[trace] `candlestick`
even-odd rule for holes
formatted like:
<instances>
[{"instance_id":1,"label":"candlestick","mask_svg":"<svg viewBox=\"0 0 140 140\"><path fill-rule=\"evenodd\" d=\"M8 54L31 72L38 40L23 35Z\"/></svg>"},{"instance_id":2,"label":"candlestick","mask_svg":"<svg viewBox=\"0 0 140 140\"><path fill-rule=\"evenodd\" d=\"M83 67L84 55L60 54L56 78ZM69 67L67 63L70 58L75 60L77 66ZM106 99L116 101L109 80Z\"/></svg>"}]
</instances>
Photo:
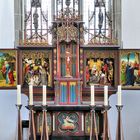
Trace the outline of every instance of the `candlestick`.
<instances>
[{"instance_id":1,"label":"candlestick","mask_svg":"<svg viewBox=\"0 0 140 140\"><path fill-rule=\"evenodd\" d=\"M31 85L29 85L29 105L33 105L33 86Z\"/></svg>"},{"instance_id":2,"label":"candlestick","mask_svg":"<svg viewBox=\"0 0 140 140\"><path fill-rule=\"evenodd\" d=\"M121 89L121 85L118 85L118 105L120 105L121 107L122 103L122 98L121 95L122 97L121 93L122 95Z\"/></svg>"},{"instance_id":3,"label":"candlestick","mask_svg":"<svg viewBox=\"0 0 140 140\"><path fill-rule=\"evenodd\" d=\"M21 117L21 113L20 113L22 105L20 104L16 104L16 105L18 112L18 124L17 128L18 128L17 134L17 138L18 140L22 140L22 126ZM20 88L20 86L16 86L19 88Z\"/></svg>"},{"instance_id":4,"label":"candlestick","mask_svg":"<svg viewBox=\"0 0 140 140\"><path fill-rule=\"evenodd\" d=\"M28 107L30 111L29 112L29 129L28 136L28 140L36 140L36 135L35 126L35 122L34 117L35 119L34 115L34 111L33 108L34 110L34 105L30 105ZM30 103L32 104L32 102ZM31 88L32 90L32 87Z\"/></svg>"},{"instance_id":5,"label":"candlestick","mask_svg":"<svg viewBox=\"0 0 140 140\"><path fill-rule=\"evenodd\" d=\"M123 130L122 123L122 118L121 113L123 106L124 105L116 105L118 113L118 117L117 126L116 136L116 140L124 140Z\"/></svg>"},{"instance_id":6,"label":"candlestick","mask_svg":"<svg viewBox=\"0 0 140 140\"><path fill-rule=\"evenodd\" d=\"M48 131L47 118L47 105L43 105L42 108L43 113L42 116L42 124L41 131L42 129L41 134L41 139L39 140L49 140Z\"/></svg>"},{"instance_id":7,"label":"candlestick","mask_svg":"<svg viewBox=\"0 0 140 140\"><path fill-rule=\"evenodd\" d=\"M21 105L21 85L17 85L17 105Z\"/></svg>"},{"instance_id":8,"label":"candlestick","mask_svg":"<svg viewBox=\"0 0 140 140\"><path fill-rule=\"evenodd\" d=\"M43 85L43 103L41 104L46 105L46 85Z\"/></svg>"},{"instance_id":9,"label":"candlestick","mask_svg":"<svg viewBox=\"0 0 140 140\"><path fill-rule=\"evenodd\" d=\"M95 90L94 85L91 85L91 105L94 106L95 104Z\"/></svg>"},{"instance_id":10,"label":"candlestick","mask_svg":"<svg viewBox=\"0 0 140 140\"><path fill-rule=\"evenodd\" d=\"M108 86L104 86L104 106L108 106Z\"/></svg>"},{"instance_id":11,"label":"candlestick","mask_svg":"<svg viewBox=\"0 0 140 140\"><path fill-rule=\"evenodd\" d=\"M90 140L94 140L92 139L97 140L98 140L97 126L96 122L96 118L95 111L96 105L92 106L91 104L90 109L90 120L91 118L90 127Z\"/></svg>"},{"instance_id":12,"label":"candlestick","mask_svg":"<svg viewBox=\"0 0 140 140\"><path fill-rule=\"evenodd\" d=\"M103 110L103 140L111 140L111 137L109 131L110 133L109 127L108 114L108 110L112 107L108 105L104 105L103 108L104 112Z\"/></svg>"}]
</instances>

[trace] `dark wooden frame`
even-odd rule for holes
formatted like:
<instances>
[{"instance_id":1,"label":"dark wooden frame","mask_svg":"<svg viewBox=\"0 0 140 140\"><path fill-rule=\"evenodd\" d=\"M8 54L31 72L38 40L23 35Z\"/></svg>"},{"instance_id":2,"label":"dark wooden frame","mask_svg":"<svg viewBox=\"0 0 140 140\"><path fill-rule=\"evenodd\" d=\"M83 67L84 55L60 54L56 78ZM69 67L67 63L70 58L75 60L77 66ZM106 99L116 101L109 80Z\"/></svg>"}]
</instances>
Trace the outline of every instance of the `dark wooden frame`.
<instances>
[{"instance_id":1,"label":"dark wooden frame","mask_svg":"<svg viewBox=\"0 0 140 140\"><path fill-rule=\"evenodd\" d=\"M84 83L84 87L88 88L87 87L89 86L86 86L86 78L85 80L86 76L86 69L85 71L86 64L86 60L89 58L99 58L97 57L104 58L109 58L109 57L114 59L114 86L115 86L117 82L116 79L116 65L117 63L115 59L117 55L116 52L117 51L109 50L103 50L105 51L99 50L84 50L84 72L83 77L84 75L83 79Z\"/></svg>"},{"instance_id":2,"label":"dark wooden frame","mask_svg":"<svg viewBox=\"0 0 140 140\"><path fill-rule=\"evenodd\" d=\"M119 80L120 80L118 75L119 75L120 71L119 73L119 51L118 47L110 48L112 47L92 47L94 46L87 47L89 46L85 47L84 45L84 47L80 49L84 52L80 53L80 59L83 58L83 63L84 64L80 65L80 70L83 70L83 74L82 75L80 74L81 77L83 82L82 91L83 99L86 99L90 94L90 86L86 86L85 83L85 68L86 64L85 60L88 58L85 54L86 50L87 51L92 54L93 53L101 52L104 55L106 53L106 58L109 57L107 54L112 55L113 55L114 61L114 86L109 86L109 95L116 93L117 87L118 83L119 85ZM104 91L103 87L105 86L97 86L99 85L95 86L95 96L96 96L100 97L96 100L103 100L103 97L102 99L104 92L102 91Z\"/></svg>"},{"instance_id":3,"label":"dark wooden frame","mask_svg":"<svg viewBox=\"0 0 140 140\"><path fill-rule=\"evenodd\" d=\"M18 55L19 59L18 64L19 73L18 74L20 73L20 76L18 76L19 80L18 78L18 84L22 85L22 92L27 95L29 94L29 90L28 87L23 86L23 81L24 77L23 74L23 70L22 66L23 66L22 62L22 58L24 51L32 51L30 52L36 51L34 52L40 51L44 52L44 51L48 52L51 57L52 58L48 58L52 60L50 62L51 68L52 70L50 71L51 79L51 85L52 85L51 87L47 87L47 96L52 96L52 95L54 92L54 78L53 67L54 69L53 64L53 48L44 48L46 47L37 48L37 49L29 47L27 48L20 47L18 51ZM33 89L34 95L36 99L34 100L37 101L41 99L40 97L42 96L42 86L37 86L39 87L34 86Z\"/></svg>"}]
</instances>

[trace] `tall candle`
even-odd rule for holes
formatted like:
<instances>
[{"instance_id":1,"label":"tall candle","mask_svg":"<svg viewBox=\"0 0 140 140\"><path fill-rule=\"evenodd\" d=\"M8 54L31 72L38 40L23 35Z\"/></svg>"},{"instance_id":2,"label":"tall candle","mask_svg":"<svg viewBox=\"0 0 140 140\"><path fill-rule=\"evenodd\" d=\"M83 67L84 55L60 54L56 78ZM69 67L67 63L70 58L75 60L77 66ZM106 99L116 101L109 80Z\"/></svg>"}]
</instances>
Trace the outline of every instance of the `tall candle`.
<instances>
[{"instance_id":1,"label":"tall candle","mask_svg":"<svg viewBox=\"0 0 140 140\"><path fill-rule=\"evenodd\" d=\"M118 105L120 105L121 107L122 103L122 96L121 93L122 95L121 89L121 85L118 85Z\"/></svg>"},{"instance_id":2,"label":"tall candle","mask_svg":"<svg viewBox=\"0 0 140 140\"><path fill-rule=\"evenodd\" d=\"M33 85L29 85L29 105L33 105Z\"/></svg>"},{"instance_id":3,"label":"tall candle","mask_svg":"<svg viewBox=\"0 0 140 140\"><path fill-rule=\"evenodd\" d=\"M43 103L41 104L46 105L46 85L43 85Z\"/></svg>"},{"instance_id":4,"label":"tall candle","mask_svg":"<svg viewBox=\"0 0 140 140\"><path fill-rule=\"evenodd\" d=\"M53 131L55 131L55 115L53 113Z\"/></svg>"},{"instance_id":5,"label":"tall candle","mask_svg":"<svg viewBox=\"0 0 140 140\"><path fill-rule=\"evenodd\" d=\"M82 131L84 131L84 114L82 112L82 120L81 118L82 122Z\"/></svg>"},{"instance_id":6,"label":"tall candle","mask_svg":"<svg viewBox=\"0 0 140 140\"><path fill-rule=\"evenodd\" d=\"M17 105L21 105L21 85L17 85Z\"/></svg>"},{"instance_id":7,"label":"tall candle","mask_svg":"<svg viewBox=\"0 0 140 140\"><path fill-rule=\"evenodd\" d=\"M95 103L95 90L94 85L91 85L91 105L93 105L94 107Z\"/></svg>"},{"instance_id":8,"label":"tall candle","mask_svg":"<svg viewBox=\"0 0 140 140\"><path fill-rule=\"evenodd\" d=\"M108 86L104 86L104 106L108 106Z\"/></svg>"}]
</instances>

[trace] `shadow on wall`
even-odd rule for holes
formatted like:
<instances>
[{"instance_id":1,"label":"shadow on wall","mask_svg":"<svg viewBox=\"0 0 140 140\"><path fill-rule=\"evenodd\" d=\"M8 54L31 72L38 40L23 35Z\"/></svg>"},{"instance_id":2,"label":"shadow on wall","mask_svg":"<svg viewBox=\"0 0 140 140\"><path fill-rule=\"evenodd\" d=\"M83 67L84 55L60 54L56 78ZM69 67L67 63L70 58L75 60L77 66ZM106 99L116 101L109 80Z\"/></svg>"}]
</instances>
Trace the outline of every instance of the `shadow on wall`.
<instances>
[{"instance_id":1,"label":"shadow on wall","mask_svg":"<svg viewBox=\"0 0 140 140\"><path fill-rule=\"evenodd\" d=\"M140 140L140 91L136 90L123 90L122 93L122 102L123 106L122 113L122 122L123 126L124 138L126 140ZM110 104L112 108L110 109L109 114L109 123L112 139L113 140L115 140L116 133L117 119L117 110L115 106L117 103L117 95L112 95L110 98Z\"/></svg>"},{"instance_id":2,"label":"shadow on wall","mask_svg":"<svg viewBox=\"0 0 140 140\"><path fill-rule=\"evenodd\" d=\"M15 140L16 138L17 121L17 110L15 105L17 100L16 97L16 92L17 94L16 90L0 90L0 140ZM21 110L22 120L27 120L28 118L28 110L24 107L27 105L28 97L26 95L22 94L22 105L23 105Z\"/></svg>"}]
</instances>

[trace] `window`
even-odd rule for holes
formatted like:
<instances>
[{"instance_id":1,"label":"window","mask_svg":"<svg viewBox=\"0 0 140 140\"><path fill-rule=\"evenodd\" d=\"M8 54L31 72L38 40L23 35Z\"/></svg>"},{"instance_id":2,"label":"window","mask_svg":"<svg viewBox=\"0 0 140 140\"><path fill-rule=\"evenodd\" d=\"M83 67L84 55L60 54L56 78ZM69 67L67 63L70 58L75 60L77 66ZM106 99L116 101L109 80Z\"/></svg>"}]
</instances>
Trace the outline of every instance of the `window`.
<instances>
[{"instance_id":1,"label":"window","mask_svg":"<svg viewBox=\"0 0 140 140\"><path fill-rule=\"evenodd\" d=\"M101 44L111 44L115 43L113 39L113 5L113 1L111 0L83 0L84 4L83 4L84 6L83 19L85 23L85 30L86 28L85 37L85 43L88 44L88 43L100 45Z\"/></svg>"},{"instance_id":2,"label":"window","mask_svg":"<svg viewBox=\"0 0 140 140\"><path fill-rule=\"evenodd\" d=\"M43 43L41 44L46 43L51 44L52 37L51 36L49 28L51 27L52 18L51 11L51 0L26 0L23 5L23 9L22 12L24 13L23 16L22 25L23 23L22 30L22 38L25 42L23 43Z\"/></svg>"}]
</instances>

